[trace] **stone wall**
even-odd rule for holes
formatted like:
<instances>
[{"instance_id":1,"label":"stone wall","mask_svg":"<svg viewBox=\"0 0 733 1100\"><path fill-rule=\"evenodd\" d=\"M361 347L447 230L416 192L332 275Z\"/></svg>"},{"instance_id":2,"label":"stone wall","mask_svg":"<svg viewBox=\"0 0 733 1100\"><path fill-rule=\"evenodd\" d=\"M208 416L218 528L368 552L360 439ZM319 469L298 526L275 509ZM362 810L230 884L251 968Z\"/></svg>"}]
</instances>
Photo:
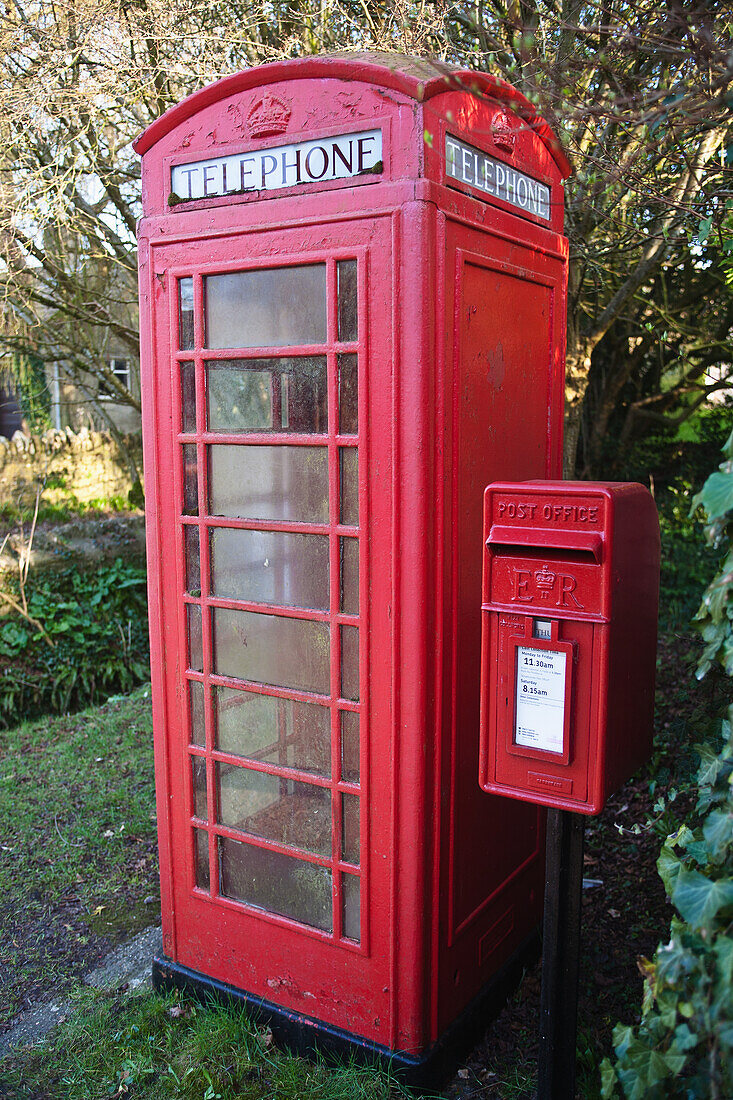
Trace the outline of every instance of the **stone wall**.
<instances>
[{"instance_id":1,"label":"stone wall","mask_svg":"<svg viewBox=\"0 0 733 1100\"><path fill-rule=\"evenodd\" d=\"M118 445L108 432L93 432L83 428L75 432L70 429L46 431L42 436L27 436L17 431L10 440L0 437L0 505L26 503L34 499L38 485L44 482L43 501L49 504L71 504L75 502L106 501L114 497L126 498L132 486L127 462ZM125 436L125 444L142 473L142 457L140 436Z\"/></svg>"}]
</instances>

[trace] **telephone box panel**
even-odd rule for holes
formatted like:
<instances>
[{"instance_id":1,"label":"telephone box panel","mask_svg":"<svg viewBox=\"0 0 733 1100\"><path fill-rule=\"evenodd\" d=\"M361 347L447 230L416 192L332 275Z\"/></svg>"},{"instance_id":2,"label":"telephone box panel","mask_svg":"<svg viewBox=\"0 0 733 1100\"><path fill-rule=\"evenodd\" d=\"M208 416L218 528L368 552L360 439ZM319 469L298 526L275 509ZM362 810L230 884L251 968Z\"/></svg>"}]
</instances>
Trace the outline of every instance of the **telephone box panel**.
<instances>
[{"instance_id":1,"label":"telephone box panel","mask_svg":"<svg viewBox=\"0 0 733 1100\"><path fill-rule=\"evenodd\" d=\"M531 802L591 814L600 813L608 796L651 756L659 574L659 529L654 502L642 485L578 482L489 485L485 495L483 632L480 785L484 790Z\"/></svg>"},{"instance_id":2,"label":"telephone box panel","mask_svg":"<svg viewBox=\"0 0 733 1100\"><path fill-rule=\"evenodd\" d=\"M466 74L405 59L354 56L278 63L229 77L176 106L142 135L144 216L139 228L142 355L153 689L165 955L155 963L158 981L219 982L307 1027L421 1063L531 935L542 910L542 811L485 796L478 788L482 492L491 478L555 477L560 473L567 246L561 232L564 158L546 125L514 90L487 77Z\"/></svg>"}]
</instances>

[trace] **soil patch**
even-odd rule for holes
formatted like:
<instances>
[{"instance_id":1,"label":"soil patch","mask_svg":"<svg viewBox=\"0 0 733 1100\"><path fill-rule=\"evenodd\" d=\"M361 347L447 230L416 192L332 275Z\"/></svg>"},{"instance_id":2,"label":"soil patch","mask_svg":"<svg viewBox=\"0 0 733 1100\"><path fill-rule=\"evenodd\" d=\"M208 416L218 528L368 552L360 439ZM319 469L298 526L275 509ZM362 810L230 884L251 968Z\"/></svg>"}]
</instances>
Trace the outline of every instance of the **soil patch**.
<instances>
[{"instance_id":1,"label":"soil patch","mask_svg":"<svg viewBox=\"0 0 733 1100\"><path fill-rule=\"evenodd\" d=\"M590 883L583 893L578 1029L577 1099L590 1100L600 1096L599 1062L611 1052L612 1029L617 1022L635 1024L641 1016L642 983L636 960L652 956L660 942L666 942L673 913L655 866L664 836L690 815L697 794L689 788L699 763L693 745L704 740L719 740L720 720L731 701L732 681L714 669L700 684L693 678L701 643L696 634L671 631L660 636L657 681L655 756L650 764L614 796L598 819L587 819L584 874ZM449 1100L529 1098L535 1094L541 979L539 963L526 976L518 990L446 1090ZM679 791L672 804L655 813L654 805L662 792ZM638 835L633 832L634 824L642 826Z\"/></svg>"},{"instance_id":2,"label":"soil patch","mask_svg":"<svg viewBox=\"0 0 733 1100\"><path fill-rule=\"evenodd\" d=\"M59 568L73 564L94 563L113 560L118 557L128 560L143 560L145 552L145 524L143 511L130 511L78 516L65 522L48 519L40 521L36 526L31 549L31 569ZM17 572L18 555L26 551L31 525L27 520L21 529L19 524L0 519L0 545L4 539L6 531L10 531L7 545L0 557L0 574L4 571Z\"/></svg>"},{"instance_id":3,"label":"soil patch","mask_svg":"<svg viewBox=\"0 0 733 1100\"><path fill-rule=\"evenodd\" d=\"M0 1031L5 1030L17 1013L49 995L59 996L122 941L159 920L159 888L153 788L150 688L145 687L125 697L115 697L99 708L67 717L41 719L5 733L0 760L0 989Z\"/></svg>"}]
</instances>

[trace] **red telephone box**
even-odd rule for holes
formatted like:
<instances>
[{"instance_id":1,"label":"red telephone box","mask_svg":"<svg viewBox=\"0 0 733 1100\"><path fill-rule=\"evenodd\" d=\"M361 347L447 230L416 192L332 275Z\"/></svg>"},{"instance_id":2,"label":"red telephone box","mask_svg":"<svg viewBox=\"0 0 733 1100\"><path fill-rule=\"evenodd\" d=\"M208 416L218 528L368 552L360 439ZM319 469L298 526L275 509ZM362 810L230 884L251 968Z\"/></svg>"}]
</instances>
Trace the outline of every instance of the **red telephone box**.
<instances>
[{"instance_id":1,"label":"red telephone box","mask_svg":"<svg viewBox=\"0 0 733 1100\"><path fill-rule=\"evenodd\" d=\"M142 135L144 216L139 229L143 389L154 711L165 956L154 963L157 982L224 986L306 1033L399 1054L404 1066L426 1065L467 1005L478 1005L531 938L542 911L542 810L486 796L478 787L482 492L492 478L557 477L560 473L567 245L562 235L564 158L547 126L517 91L489 77L381 54L275 63L228 77L174 107Z\"/></svg>"}]
</instances>

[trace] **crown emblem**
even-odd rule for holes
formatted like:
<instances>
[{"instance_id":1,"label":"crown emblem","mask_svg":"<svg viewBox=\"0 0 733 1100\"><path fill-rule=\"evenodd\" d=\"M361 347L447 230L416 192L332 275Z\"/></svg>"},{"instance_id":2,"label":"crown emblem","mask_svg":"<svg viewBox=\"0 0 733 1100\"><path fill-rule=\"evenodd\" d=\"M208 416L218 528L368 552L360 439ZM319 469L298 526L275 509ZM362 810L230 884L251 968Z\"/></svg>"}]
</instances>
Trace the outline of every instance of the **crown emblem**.
<instances>
[{"instance_id":1,"label":"crown emblem","mask_svg":"<svg viewBox=\"0 0 733 1100\"><path fill-rule=\"evenodd\" d=\"M539 590L541 598L546 599L554 587L556 580L556 574L546 569L534 573L538 591Z\"/></svg>"},{"instance_id":2,"label":"crown emblem","mask_svg":"<svg viewBox=\"0 0 733 1100\"><path fill-rule=\"evenodd\" d=\"M265 137L284 132L287 128L292 112L288 103L266 91L262 97L255 101L247 115L247 127L251 137Z\"/></svg>"},{"instance_id":3,"label":"crown emblem","mask_svg":"<svg viewBox=\"0 0 733 1100\"><path fill-rule=\"evenodd\" d=\"M511 126L510 119L504 111L498 113L495 117L492 129L493 143L499 148L510 154L514 152L516 137L515 133Z\"/></svg>"}]
</instances>

